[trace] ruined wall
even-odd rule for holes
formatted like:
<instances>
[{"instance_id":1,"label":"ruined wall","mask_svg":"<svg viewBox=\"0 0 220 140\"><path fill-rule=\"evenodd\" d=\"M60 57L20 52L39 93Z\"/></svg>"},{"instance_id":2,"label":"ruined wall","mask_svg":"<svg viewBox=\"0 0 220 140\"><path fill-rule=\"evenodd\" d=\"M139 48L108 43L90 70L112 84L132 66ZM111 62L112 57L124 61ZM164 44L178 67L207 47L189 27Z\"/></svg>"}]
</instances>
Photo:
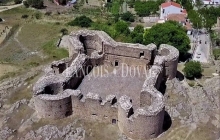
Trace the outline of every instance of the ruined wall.
<instances>
[{"instance_id":1,"label":"ruined wall","mask_svg":"<svg viewBox=\"0 0 220 140\"><path fill-rule=\"evenodd\" d=\"M136 45L134 45L127 43L118 43L116 47L108 45L104 45L105 61L111 63L113 66L116 60L119 64L125 63L128 65L147 65L150 63L153 53L152 53L156 48L157 47L153 44L152 44L145 46L140 44Z\"/></svg>"},{"instance_id":2,"label":"ruined wall","mask_svg":"<svg viewBox=\"0 0 220 140\"><path fill-rule=\"evenodd\" d=\"M69 61L58 61L52 64L52 69L56 72L47 74L38 80L33 89L34 93L35 105L36 110L41 117L56 118L62 118L72 113L80 118L89 119L110 123L118 123L119 131L134 139L147 139L154 138L161 134L164 116L164 99L162 94L158 90L160 87L163 80L174 78L176 75L179 53L177 49L169 45L162 44L157 55L156 52L156 46L153 44L146 46L138 44L122 43L116 42L104 32L100 31L81 30L77 32L73 32L63 40L67 43L66 44L61 41L61 45L69 49ZM135 93L139 98L140 103L138 107L134 109L133 106L132 99L125 95L121 97L118 102L115 95L109 95L105 98L101 98L99 93L88 93L83 95L80 90L74 90L81 82L85 75L89 73L87 68L108 63L115 65L116 60L118 64L125 63L129 65L143 65L146 69L150 68L147 77L143 84L142 89L139 93ZM74 56L77 55L76 59Z\"/></svg>"},{"instance_id":3,"label":"ruined wall","mask_svg":"<svg viewBox=\"0 0 220 140\"><path fill-rule=\"evenodd\" d=\"M35 104L35 108L39 116L45 118L49 118L58 119L66 117L72 114L72 110L71 95L75 92L68 92L64 91L62 94L56 95L49 95L45 94L39 95L35 97L34 96Z\"/></svg>"},{"instance_id":4,"label":"ruined wall","mask_svg":"<svg viewBox=\"0 0 220 140\"><path fill-rule=\"evenodd\" d=\"M159 55L164 56L165 63L164 61L165 76L169 79L172 79L176 77L177 68L179 56L179 51L175 48L171 46L166 44L162 44L160 47L159 51Z\"/></svg>"},{"instance_id":5,"label":"ruined wall","mask_svg":"<svg viewBox=\"0 0 220 140\"><path fill-rule=\"evenodd\" d=\"M158 135L162 133L162 128L164 116L164 107L158 110L150 110L152 109L148 106L147 106L143 108L138 108L137 110L133 110L132 104L129 97L125 96L123 96L119 99L118 114L118 124L120 131L124 133L127 136L133 139L139 139L144 140L154 138L158 136Z\"/></svg>"},{"instance_id":6,"label":"ruined wall","mask_svg":"<svg viewBox=\"0 0 220 140\"><path fill-rule=\"evenodd\" d=\"M100 54L99 55L103 54L105 62L110 63L108 64L114 65L116 60L120 63L118 64L124 63L132 65L147 65L151 62L153 57L154 57L156 48L156 45L152 44L147 45L147 46L139 44L135 44L127 43L116 42L111 38L106 33L102 31L81 30L77 32L72 32L69 36L69 41L66 36L64 38L62 42L61 40L61 47L67 47L63 44L67 44L68 47L70 52L70 58L76 52L83 52L88 53L87 55L91 56L92 52L96 51Z\"/></svg>"},{"instance_id":7,"label":"ruined wall","mask_svg":"<svg viewBox=\"0 0 220 140\"><path fill-rule=\"evenodd\" d=\"M117 105L116 107L117 100L115 95L109 95L105 98L107 99L103 99L98 95L100 94L91 93L85 94L87 95L81 95L83 94L79 93L76 95L72 95L72 106L73 114L81 118L86 119L99 121L108 123L112 123L113 120L117 120Z\"/></svg>"}]
</instances>

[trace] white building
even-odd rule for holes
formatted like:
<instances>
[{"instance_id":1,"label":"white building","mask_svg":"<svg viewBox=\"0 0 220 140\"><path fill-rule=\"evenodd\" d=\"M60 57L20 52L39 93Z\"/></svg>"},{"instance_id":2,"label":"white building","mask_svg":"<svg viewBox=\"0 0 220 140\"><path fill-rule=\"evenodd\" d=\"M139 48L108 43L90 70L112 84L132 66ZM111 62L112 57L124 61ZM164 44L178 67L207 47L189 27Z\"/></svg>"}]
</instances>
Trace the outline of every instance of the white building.
<instances>
[{"instance_id":1,"label":"white building","mask_svg":"<svg viewBox=\"0 0 220 140\"><path fill-rule=\"evenodd\" d=\"M173 2L164 2L166 3L162 3L160 9L160 20L166 20L167 16L170 14L186 14L187 16L187 13L185 9L183 9L181 5L177 3Z\"/></svg>"}]
</instances>

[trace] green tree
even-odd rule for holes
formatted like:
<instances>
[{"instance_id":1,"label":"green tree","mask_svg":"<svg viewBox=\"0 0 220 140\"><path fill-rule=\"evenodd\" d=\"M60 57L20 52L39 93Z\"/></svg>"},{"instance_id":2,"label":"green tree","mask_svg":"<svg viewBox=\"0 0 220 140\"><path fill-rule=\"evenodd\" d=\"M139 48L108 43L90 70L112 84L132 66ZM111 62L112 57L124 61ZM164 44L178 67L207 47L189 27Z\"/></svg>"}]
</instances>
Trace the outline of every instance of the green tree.
<instances>
[{"instance_id":1,"label":"green tree","mask_svg":"<svg viewBox=\"0 0 220 140\"><path fill-rule=\"evenodd\" d=\"M134 22L134 15L130 12L125 12L127 13L124 13L121 15L121 19L125 21Z\"/></svg>"},{"instance_id":2,"label":"green tree","mask_svg":"<svg viewBox=\"0 0 220 140\"><path fill-rule=\"evenodd\" d=\"M138 13L136 14L142 17L144 16L148 16L152 14L156 14L159 9L160 2L161 2L163 1L156 2L158 1L136 1L135 4L135 11Z\"/></svg>"},{"instance_id":3,"label":"green tree","mask_svg":"<svg viewBox=\"0 0 220 140\"><path fill-rule=\"evenodd\" d=\"M169 21L162 24L157 24L145 32L144 37L144 44L147 44L154 43L158 46L160 46L160 44L169 44L175 47L179 50L180 54L180 56L182 56L186 54L190 48L190 41L186 33L186 30L178 23L173 21Z\"/></svg>"},{"instance_id":4,"label":"green tree","mask_svg":"<svg viewBox=\"0 0 220 140\"><path fill-rule=\"evenodd\" d=\"M192 0L176 0L176 2L180 4L188 11L193 9Z\"/></svg>"},{"instance_id":5,"label":"green tree","mask_svg":"<svg viewBox=\"0 0 220 140\"><path fill-rule=\"evenodd\" d=\"M205 28L209 31L211 31L211 29L214 25L215 24L217 23L217 17L219 17L220 15L220 7L212 7L208 8L202 8L198 10L199 14L202 15L204 23L203 23Z\"/></svg>"},{"instance_id":6,"label":"green tree","mask_svg":"<svg viewBox=\"0 0 220 140\"><path fill-rule=\"evenodd\" d=\"M27 3L24 3L26 7L30 7L29 6L39 9L40 9L44 8L44 4L43 0L26 0Z\"/></svg>"},{"instance_id":7,"label":"green tree","mask_svg":"<svg viewBox=\"0 0 220 140\"><path fill-rule=\"evenodd\" d=\"M88 16L87 18L84 14L83 16L77 17L73 20L68 23L68 25L73 26L87 27L91 27L92 21Z\"/></svg>"},{"instance_id":8,"label":"green tree","mask_svg":"<svg viewBox=\"0 0 220 140\"><path fill-rule=\"evenodd\" d=\"M198 29L202 28L202 19L199 14L199 13L194 10L189 10L188 13L188 17L193 24L193 27Z\"/></svg>"},{"instance_id":9,"label":"green tree","mask_svg":"<svg viewBox=\"0 0 220 140\"><path fill-rule=\"evenodd\" d=\"M27 1L23 1L23 5L27 8L30 6Z\"/></svg>"},{"instance_id":10,"label":"green tree","mask_svg":"<svg viewBox=\"0 0 220 140\"><path fill-rule=\"evenodd\" d=\"M190 79L194 78L198 78L201 77L203 69L202 71L202 68L200 62L194 61L190 61L186 63L184 68L183 71L185 76Z\"/></svg>"},{"instance_id":11,"label":"green tree","mask_svg":"<svg viewBox=\"0 0 220 140\"><path fill-rule=\"evenodd\" d=\"M68 30L65 28L63 28L59 31L63 34L61 35L67 35L68 34Z\"/></svg>"},{"instance_id":12,"label":"green tree","mask_svg":"<svg viewBox=\"0 0 220 140\"><path fill-rule=\"evenodd\" d=\"M118 21L115 25L115 29L119 34L123 34L128 35L130 32L128 26L128 24L126 22L122 21Z\"/></svg>"},{"instance_id":13,"label":"green tree","mask_svg":"<svg viewBox=\"0 0 220 140\"><path fill-rule=\"evenodd\" d=\"M19 4L22 3L22 0L14 0L15 4Z\"/></svg>"},{"instance_id":14,"label":"green tree","mask_svg":"<svg viewBox=\"0 0 220 140\"><path fill-rule=\"evenodd\" d=\"M135 0L131 0L127 1L127 3L129 7L130 8L134 8L135 2Z\"/></svg>"},{"instance_id":15,"label":"green tree","mask_svg":"<svg viewBox=\"0 0 220 140\"><path fill-rule=\"evenodd\" d=\"M216 60L218 60L220 56L220 49L216 48L218 49L213 49L213 53L215 61Z\"/></svg>"},{"instance_id":16,"label":"green tree","mask_svg":"<svg viewBox=\"0 0 220 140\"><path fill-rule=\"evenodd\" d=\"M137 25L137 27L136 25L133 31L133 32L142 33L143 35L144 31L144 26L140 25Z\"/></svg>"},{"instance_id":17,"label":"green tree","mask_svg":"<svg viewBox=\"0 0 220 140\"><path fill-rule=\"evenodd\" d=\"M25 14L20 17L26 19L30 16L26 14Z\"/></svg>"},{"instance_id":18,"label":"green tree","mask_svg":"<svg viewBox=\"0 0 220 140\"><path fill-rule=\"evenodd\" d=\"M133 32L131 32L130 36L132 40L132 43L138 43L143 44L143 40L144 28L142 25L138 25L134 28Z\"/></svg>"},{"instance_id":19,"label":"green tree","mask_svg":"<svg viewBox=\"0 0 220 140\"><path fill-rule=\"evenodd\" d=\"M42 13L38 12L36 13L35 14L35 18L37 19L41 19L42 17Z\"/></svg>"},{"instance_id":20,"label":"green tree","mask_svg":"<svg viewBox=\"0 0 220 140\"><path fill-rule=\"evenodd\" d=\"M203 4L202 0L196 0L196 5L197 7L201 7Z\"/></svg>"}]
</instances>

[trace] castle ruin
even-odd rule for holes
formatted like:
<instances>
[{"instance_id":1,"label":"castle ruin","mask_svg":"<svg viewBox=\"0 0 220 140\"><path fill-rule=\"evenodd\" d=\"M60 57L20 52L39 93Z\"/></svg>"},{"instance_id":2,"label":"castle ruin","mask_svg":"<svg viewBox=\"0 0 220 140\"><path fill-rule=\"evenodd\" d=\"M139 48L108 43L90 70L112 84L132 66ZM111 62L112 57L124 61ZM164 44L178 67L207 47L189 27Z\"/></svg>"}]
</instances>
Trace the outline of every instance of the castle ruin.
<instances>
[{"instance_id":1,"label":"castle ruin","mask_svg":"<svg viewBox=\"0 0 220 140\"><path fill-rule=\"evenodd\" d=\"M133 139L149 139L157 137L162 131L165 110L163 94L159 90L163 82L168 79L172 79L176 76L179 53L177 49L169 45L163 44L157 50L157 46L153 44L146 45L116 42L103 31L87 30L80 30L63 37L60 46L68 49L69 53L69 57L52 63L50 68L36 83L33 88L35 108L39 116L45 118L60 119L72 115L78 116L82 118L116 124L121 132ZM135 75L132 77L127 76L121 77L123 70L122 64L126 64L127 67L141 68L147 71L145 76L139 76ZM93 72L103 66L107 66L106 72L101 74L104 77L98 76L91 76Z\"/></svg>"}]
</instances>

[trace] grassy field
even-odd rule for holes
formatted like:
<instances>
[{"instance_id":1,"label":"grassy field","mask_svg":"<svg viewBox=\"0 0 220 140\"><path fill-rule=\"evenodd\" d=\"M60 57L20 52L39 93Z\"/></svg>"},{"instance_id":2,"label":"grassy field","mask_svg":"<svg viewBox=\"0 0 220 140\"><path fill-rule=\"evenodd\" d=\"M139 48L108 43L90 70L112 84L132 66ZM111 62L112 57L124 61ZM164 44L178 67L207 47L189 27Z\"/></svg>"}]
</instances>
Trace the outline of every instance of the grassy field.
<instances>
[{"instance_id":1,"label":"grassy field","mask_svg":"<svg viewBox=\"0 0 220 140\"><path fill-rule=\"evenodd\" d=\"M112 2L112 4L111 11L113 15L116 14L120 13L120 6L119 1L116 0Z\"/></svg>"},{"instance_id":2,"label":"grassy field","mask_svg":"<svg viewBox=\"0 0 220 140\"><path fill-rule=\"evenodd\" d=\"M7 26L16 27L10 35L5 43L0 45L0 63L7 63L7 67L19 67L19 72L28 71L30 68L46 64L54 60L60 59L68 56L68 52L63 49L57 48L56 45L61 35L60 30L63 28L67 28L62 20L59 24L54 21L50 22L49 17L42 14L42 19L36 19L34 14L39 12L29 9L22 7L17 8L2 12L0 15L6 21L2 23L1 22L1 26ZM10 77L12 77L18 74L17 71L11 71L3 68L0 72L0 80ZM20 18L27 13L28 17L27 19ZM67 27L68 30L75 30L71 27Z\"/></svg>"}]
</instances>

